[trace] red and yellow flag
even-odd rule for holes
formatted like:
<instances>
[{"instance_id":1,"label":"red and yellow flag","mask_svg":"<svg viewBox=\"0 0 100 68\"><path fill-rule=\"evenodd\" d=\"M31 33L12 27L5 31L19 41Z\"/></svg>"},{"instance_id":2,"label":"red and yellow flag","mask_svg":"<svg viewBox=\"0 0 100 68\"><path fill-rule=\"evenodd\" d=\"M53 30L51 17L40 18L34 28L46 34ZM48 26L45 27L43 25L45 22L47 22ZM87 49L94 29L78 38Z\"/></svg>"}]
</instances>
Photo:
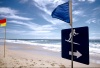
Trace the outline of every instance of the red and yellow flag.
<instances>
[{"instance_id":1,"label":"red and yellow flag","mask_svg":"<svg viewBox=\"0 0 100 68\"><path fill-rule=\"evenodd\" d=\"M1 21L0 19L0 27L2 27L6 26L6 19L2 19Z\"/></svg>"}]
</instances>

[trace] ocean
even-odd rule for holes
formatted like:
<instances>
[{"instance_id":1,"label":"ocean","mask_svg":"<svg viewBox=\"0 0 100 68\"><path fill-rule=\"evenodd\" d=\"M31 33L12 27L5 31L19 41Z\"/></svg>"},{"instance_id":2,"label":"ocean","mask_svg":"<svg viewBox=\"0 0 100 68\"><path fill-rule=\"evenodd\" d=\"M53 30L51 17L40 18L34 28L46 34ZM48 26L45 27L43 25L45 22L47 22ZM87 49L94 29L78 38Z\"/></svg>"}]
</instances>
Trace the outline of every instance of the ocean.
<instances>
[{"instance_id":1,"label":"ocean","mask_svg":"<svg viewBox=\"0 0 100 68\"><path fill-rule=\"evenodd\" d=\"M34 45L43 46L44 49L51 50L56 52L60 52L61 50L61 40L59 39L22 39L18 40L7 40L7 42L11 43L24 44ZM98 39L92 39L94 40L89 40L89 49L90 53L96 53L100 54L100 40Z\"/></svg>"},{"instance_id":2,"label":"ocean","mask_svg":"<svg viewBox=\"0 0 100 68\"><path fill-rule=\"evenodd\" d=\"M42 49L50 50L56 52L61 52L61 40L59 39L22 39L18 40L17 38L17 40L13 39L14 40L5 40L9 43L13 43L20 44L26 44L34 46L41 46L44 48ZM92 39L90 40L89 41L89 50L90 54L95 55L97 54L98 56L100 53L100 39ZM99 63L100 65L100 55L99 57L95 58L97 57L91 57L91 61L97 63ZM97 60L97 58L98 58L98 59Z\"/></svg>"}]
</instances>

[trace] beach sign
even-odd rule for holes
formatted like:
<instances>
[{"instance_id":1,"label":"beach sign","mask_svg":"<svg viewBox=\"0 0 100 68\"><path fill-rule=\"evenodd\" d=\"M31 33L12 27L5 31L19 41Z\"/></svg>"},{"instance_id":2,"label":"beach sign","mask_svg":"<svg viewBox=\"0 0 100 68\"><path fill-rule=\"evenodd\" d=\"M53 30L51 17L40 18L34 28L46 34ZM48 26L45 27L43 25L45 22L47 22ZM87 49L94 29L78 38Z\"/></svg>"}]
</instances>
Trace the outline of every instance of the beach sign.
<instances>
[{"instance_id":1,"label":"beach sign","mask_svg":"<svg viewBox=\"0 0 100 68\"><path fill-rule=\"evenodd\" d=\"M87 64L88 66L89 62L89 31L87 26L85 27L83 27L73 28L73 61L75 61L85 64ZM64 29L61 31L61 35L62 41L61 39L62 43L61 42L62 46L61 48L62 52L61 50L62 53L62 58L68 59L71 60L72 53L71 50L71 39L72 41L71 29Z\"/></svg>"}]
</instances>

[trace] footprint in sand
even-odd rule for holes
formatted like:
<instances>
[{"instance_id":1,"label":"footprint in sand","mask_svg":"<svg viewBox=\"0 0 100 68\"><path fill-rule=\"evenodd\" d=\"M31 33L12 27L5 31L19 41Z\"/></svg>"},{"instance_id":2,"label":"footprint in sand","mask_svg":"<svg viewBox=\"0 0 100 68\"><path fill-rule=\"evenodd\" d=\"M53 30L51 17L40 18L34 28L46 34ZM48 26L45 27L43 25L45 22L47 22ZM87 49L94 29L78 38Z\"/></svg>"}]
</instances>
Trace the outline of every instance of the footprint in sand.
<instances>
[{"instance_id":1,"label":"footprint in sand","mask_svg":"<svg viewBox=\"0 0 100 68\"><path fill-rule=\"evenodd\" d=\"M40 59L39 61L41 61Z\"/></svg>"},{"instance_id":2,"label":"footprint in sand","mask_svg":"<svg viewBox=\"0 0 100 68\"><path fill-rule=\"evenodd\" d=\"M21 66L18 68L27 68L27 66Z\"/></svg>"},{"instance_id":3,"label":"footprint in sand","mask_svg":"<svg viewBox=\"0 0 100 68\"><path fill-rule=\"evenodd\" d=\"M55 62L54 60L53 62Z\"/></svg>"},{"instance_id":4,"label":"footprint in sand","mask_svg":"<svg viewBox=\"0 0 100 68\"><path fill-rule=\"evenodd\" d=\"M14 61L18 63L20 61Z\"/></svg>"},{"instance_id":5,"label":"footprint in sand","mask_svg":"<svg viewBox=\"0 0 100 68\"><path fill-rule=\"evenodd\" d=\"M48 63L52 63L50 61L46 61Z\"/></svg>"},{"instance_id":6,"label":"footprint in sand","mask_svg":"<svg viewBox=\"0 0 100 68\"><path fill-rule=\"evenodd\" d=\"M63 65L59 65L60 67L61 68L67 68Z\"/></svg>"},{"instance_id":7,"label":"footprint in sand","mask_svg":"<svg viewBox=\"0 0 100 68\"><path fill-rule=\"evenodd\" d=\"M53 66L55 66L55 63L50 64Z\"/></svg>"},{"instance_id":8,"label":"footprint in sand","mask_svg":"<svg viewBox=\"0 0 100 68\"><path fill-rule=\"evenodd\" d=\"M26 60L28 59L24 58L22 59Z\"/></svg>"},{"instance_id":9,"label":"footprint in sand","mask_svg":"<svg viewBox=\"0 0 100 68\"><path fill-rule=\"evenodd\" d=\"M32 62L36 65L38 63L34 62Z\"/></svg>"},{"instance_id":10,"label":"footprint in sand","mask_svg":"<svg viewBox=\"0 0 100 68\"><path fill-rule=\"evenodd\" d=\"M18 64L19 66L19 63L15 63Z\"/></svg>"},{"instance_id":11,"label":"footprint in sand","mask_svg":"<svg viewBox=\"0 0 100 68\"><path fill-rule=\"evenodd\" d=\"M57 65L59 64L55 63L53 64L57 64Z\"/></svg>"},{"instance_id":12,"label":"footprint in sand","mask_svg":"<svg viewBox=\"0 0 100 68\"><path fill-rule=\"evenodd\" d=\"M4 63L1 63L1 65L4 65Z\"/></svg>"},{"instance_id":13,"label":"footprint in sand","mask_svg":"<svg viewBox=\"0 0 100 68\"><path fill-rule=\"evenodd\" d=\"M27 62L26 64L28 64Z\"/></svg>"},{"instance_id":14,"label":"footprint in sand","mask_svg":"<svg viewBox=\"0 0 100 68\"><path fill-rule=\"evenodd\" d=\"M52 66L58 65L55 61L52 62L55 62L50 65L54 65Z\"/></svg>"},{"instance_id":15,"label":"footprint in sand","mask_svg":"<svg viewBox=\"0 0 100 68\"><path fill-rule=\"evenodd\" d=\"M42 64L39 65L46 65L42 63Z\"/></svg>"},{"instance_id":16,"label":"footprint in sand","mask_svg":"<svg viewBox=\"0 0 100 68\"><path fill-rule=\"evenodd\" d=\"M29 65L32 66L34 66L34 64Z\"/></svg>"},{"instance_id":17,"label":"footprint in sand","mask_svg":"<svg viewBox=\"0 0 100 68\"><path fill-rule=\"evenodd\" d=\"M28 59L24 59L27 61L28 61Z\"/></svg>"},{"instance_id":18,"label":"footprint in sand","mask_svg":"<svg viewBox=\"0 0 100 68\"><path fill-rule=\"evenodd\" d=\"M31 58L31 63L33 61Z\"/></svg>"}]
</instances>

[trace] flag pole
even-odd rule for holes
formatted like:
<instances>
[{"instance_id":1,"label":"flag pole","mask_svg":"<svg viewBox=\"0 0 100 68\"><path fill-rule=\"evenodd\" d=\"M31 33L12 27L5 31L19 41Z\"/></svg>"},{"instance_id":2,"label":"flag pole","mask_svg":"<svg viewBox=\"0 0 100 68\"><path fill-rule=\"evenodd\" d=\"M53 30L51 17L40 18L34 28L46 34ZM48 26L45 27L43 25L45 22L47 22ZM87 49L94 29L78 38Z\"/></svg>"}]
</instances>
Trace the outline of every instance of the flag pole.
<instances>
[{"instance_id":1,"label":"flag pole","mask_svg":"<svg viewBox=\"0 0 100 68\"><path fill-rule=\"evenodd\" d=\"M70 19L71 31L72 38L71 41L71 53L72 51L71 60L71 68L73 68L73 30L72 17L72 0L70 0L70 4L69 2L70 6L69 5L70 11L69 9L70 13Z\"/></svg>"},{"instance_id":2,"label":"flag pole","mask_svg":"<svg viewBox=\"0 0 100 68\"><path fill-rule=\"evenodd\" d=\"M6 27L5 25L4 34L5 32L4 44L4 59L6 55L5 56L6 51L5 53L6 49L5 51L6 45Z\"/></svg>"}]
</instances>

